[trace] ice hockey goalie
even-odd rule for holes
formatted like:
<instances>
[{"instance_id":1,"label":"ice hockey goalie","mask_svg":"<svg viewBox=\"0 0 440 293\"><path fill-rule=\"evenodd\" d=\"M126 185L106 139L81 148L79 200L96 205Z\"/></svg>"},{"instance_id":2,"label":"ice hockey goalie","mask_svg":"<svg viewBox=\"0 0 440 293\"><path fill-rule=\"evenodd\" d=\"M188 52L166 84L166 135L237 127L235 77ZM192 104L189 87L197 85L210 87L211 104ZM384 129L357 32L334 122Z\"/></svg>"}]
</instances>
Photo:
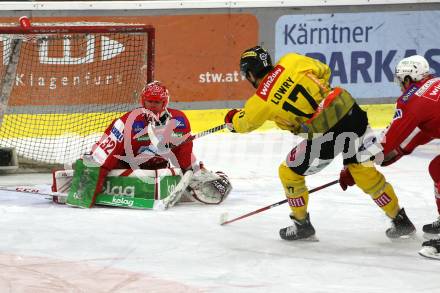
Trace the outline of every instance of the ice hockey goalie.
<instances>
[{"instance_id":1,"label":"ice hockey goalie","mask_svg":"<svg viewBox=\"0 0 440 293\"><path fill-rule=\"evenodd\" d=\"M139 95L140 106L124 114L109 125L100 138L91 148L90 152L76 161L71 180L66 203L71 206L86 208L90 208L97 204L136 208L168 208L180 201L185 192L189 194L185 198L209 204L218 204L224 200L231 188L228 178L223 174L217 174L200 167L197 163L192 150L193 146L190 123L184 112L168 107L170 96L167 88L160 81L154 81L147 84ZM63 186L67 183L57 182L56 186ZM70 176L66 172L64 179ZM63 177L60 173L57 177Z\"/></svg>"}]
</instances>

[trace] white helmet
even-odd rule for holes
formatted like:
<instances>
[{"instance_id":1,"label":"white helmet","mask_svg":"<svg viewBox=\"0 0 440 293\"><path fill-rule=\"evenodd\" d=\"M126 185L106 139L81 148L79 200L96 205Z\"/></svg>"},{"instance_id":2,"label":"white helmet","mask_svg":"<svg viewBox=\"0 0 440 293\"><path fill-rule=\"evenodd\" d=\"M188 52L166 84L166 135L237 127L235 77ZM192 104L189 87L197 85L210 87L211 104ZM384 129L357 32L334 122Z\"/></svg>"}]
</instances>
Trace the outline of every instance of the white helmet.
<instances>
[{"instance_id":1,"label":"white helmet","mask_svg":"<svg viewBox=\"0 0 440 293\"><path fill-rule=\"evenodd\" d=\"M422 56L418 55L414 55L403 59L397 64L395 71L395 75L399 82L403 83L406 76L409 76L413 82L417 82L423 79L429 75L429 65L427 60Z\"/></svg>"}]
</instances>

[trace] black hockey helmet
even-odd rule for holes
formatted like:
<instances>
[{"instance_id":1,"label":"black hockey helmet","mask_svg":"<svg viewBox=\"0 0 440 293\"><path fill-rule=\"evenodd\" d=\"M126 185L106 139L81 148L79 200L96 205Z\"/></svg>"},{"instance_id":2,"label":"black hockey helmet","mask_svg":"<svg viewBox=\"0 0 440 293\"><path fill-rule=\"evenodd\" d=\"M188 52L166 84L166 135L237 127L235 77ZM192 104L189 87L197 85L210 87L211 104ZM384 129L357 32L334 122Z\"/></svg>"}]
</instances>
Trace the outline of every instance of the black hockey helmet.
<instances>
[{"instance_id":1,"label":"black hockey helmet","mask_svg":"<svg viewBox=\"0 0 440 293\"><path fill-rule=\"evenodd\" d=\"M240 63L240 71L248 78L250 71L255 78L261 78L265 76L269 71L273 69L273 67L270 55L265 49L260 46L257 46L246 50L241 54Z\"/></svg>"}]
</instances>

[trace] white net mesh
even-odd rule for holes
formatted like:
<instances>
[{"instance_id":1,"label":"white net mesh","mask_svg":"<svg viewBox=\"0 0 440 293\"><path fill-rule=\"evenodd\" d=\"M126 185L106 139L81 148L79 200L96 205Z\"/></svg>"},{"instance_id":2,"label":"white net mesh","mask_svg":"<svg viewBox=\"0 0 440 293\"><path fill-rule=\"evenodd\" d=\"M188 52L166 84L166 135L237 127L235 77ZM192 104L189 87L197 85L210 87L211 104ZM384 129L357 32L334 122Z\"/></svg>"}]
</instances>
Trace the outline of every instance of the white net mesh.
<instances>
[{"instance_id":1,"label":"white net mesh","mask_svg":"<svg viewBox=\"0 0 440 293\"><path fill-rule=\"evenodd\" d=\"M3 58L0 67L1 80L0 115L0 146L15 147L19 157L42 163L71 163L85 153L113 120L123 113L137 106L138 94L146 82L152 78L152 63L154 30L148 27L135 29L129 26L114 26L107 24L50 24L33 26L34 33L16 31L16 27L9 25L0 25L0 53ZM44 28L50 28L50 33L44 32Z\"/></svg>"}]
</instances>

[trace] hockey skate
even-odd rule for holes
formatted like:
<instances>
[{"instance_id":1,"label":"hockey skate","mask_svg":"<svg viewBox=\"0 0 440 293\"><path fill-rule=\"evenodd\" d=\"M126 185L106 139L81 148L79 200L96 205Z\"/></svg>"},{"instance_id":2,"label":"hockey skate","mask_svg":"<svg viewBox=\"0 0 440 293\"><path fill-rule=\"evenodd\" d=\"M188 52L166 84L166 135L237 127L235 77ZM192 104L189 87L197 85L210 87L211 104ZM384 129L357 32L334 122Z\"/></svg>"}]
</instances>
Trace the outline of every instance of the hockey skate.
<instances>
[{"instance_id":1,"label":"hockey skate","mask_svg":"<svg viewBox=\"0 0 440 293\"><path fill-rule=\"evenodd\" d=\"M419 252L420 255L428 258L440 260L440 239L434 239L427 241L423 242L422 247L422 248Z\"/></svg>"},{"instance_id":2,"label":"hockey skate","mask_svg":"<svg viewBox=\"0 0 440 293\"><path fill-rule=\"evenodd\" d=\"M424 233L424 235L423 236L428 239L430 239L438 237L440 233L440 215L437 220L430 224L428 224L424 225L422 229Z\"/></svg>"},{"instance_id":3,"label":"hockey skate","mask_svg":"<svg viewBox=\"0 0 440 293\"><path fill-rule=\"evenodd\" d=\"M291 240L314 241L318 241L315 235L315 230L311 223L309 217L308 213L306 219L299 221L295 219L291 214L290 217L293 221L293 225L280 229L279 233L281 238L284 240L293 241Z\"/></svg>"},{"instance_id":4,"label":"hockey skate","mask_svg":"<svg viewBox=\"0 0 440 293\"><path fill-rule=\"evenodd\" d=\"M388 228L386 231L386 236L392 239L396 239L400 238L404 239L407 238L411 238L415 235L416 229L415 227L409 219L406 214L404 209L402 207L396 216L392 221L392 227Z\"/></svg>"}]
</instances>

